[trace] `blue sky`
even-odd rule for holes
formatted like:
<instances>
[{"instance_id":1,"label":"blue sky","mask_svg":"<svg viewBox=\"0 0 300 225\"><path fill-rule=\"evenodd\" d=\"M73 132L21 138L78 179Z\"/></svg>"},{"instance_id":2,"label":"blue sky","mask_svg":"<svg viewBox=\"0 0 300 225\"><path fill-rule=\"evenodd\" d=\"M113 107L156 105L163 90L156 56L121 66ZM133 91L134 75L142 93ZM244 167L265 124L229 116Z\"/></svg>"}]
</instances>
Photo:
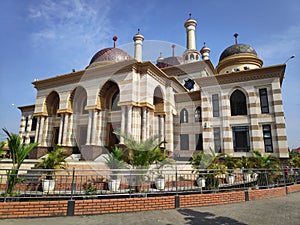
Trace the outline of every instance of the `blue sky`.
<instances>
[{"instance_id":1,"label":"blue sky","mask_svg":"<svg viewBox=\"0 0 300 225\"><path fill-rule=\"evenodd\" d=\"M157 40L176 44L176 54L181 54L181 46L185 46L185 30L183 25L190 12L198 22L196 33L197 48L200 49L205 41L211 50L211 60L216 67L221 51L234 43L233 34L239 32L239 42L249 44L255 48L259 56L264 62L264 66L284 63L292 54L297 56L288 62L283 87L283 98L289 145L292 148L300 146L300 137L299 133L300 121L299 117L300 107L300 63L300 1L296 0L281 1L255 0L250 1L230 0L191 0L187 1L179 0L150 0L146 1L134 0L23 0L2 0L0 4L0 41L1 45L0 58L0 79L1 83L0 96L0 128L5 127L14 132L19 132L20 112L17 107L35 103L36 91L31 83L37 78L42 79L71 72L73 68L77 70L85 69L93 55L102 48L112 46L112 39L114 35L118 36L117 46L123 46L129 43L132 47L132 38L139 27L146 41ZM161 50L165 56L171 55L171 50L162 49L147 56L143 60L156 60ZM4 134L0 133L0 139L4 139Z\"/></svg>"}]
</instances>

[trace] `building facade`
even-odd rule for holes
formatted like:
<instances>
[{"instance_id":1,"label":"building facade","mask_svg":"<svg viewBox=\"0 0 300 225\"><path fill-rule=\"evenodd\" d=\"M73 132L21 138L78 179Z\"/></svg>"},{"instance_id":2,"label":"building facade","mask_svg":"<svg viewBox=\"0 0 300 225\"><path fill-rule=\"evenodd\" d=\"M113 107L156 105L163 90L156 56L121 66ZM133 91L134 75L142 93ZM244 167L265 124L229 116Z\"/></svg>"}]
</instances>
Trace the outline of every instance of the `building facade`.
<instances>
[{"instance_id":1,"label":"building facade","mask_svg":"<svg viewBox=\"0 0 300 225\"><path fill-rule=\"evenodd\" d=\"M55 146L60 145L87 160L94 160L106 149L123 141L113 131L121 131L131 135L137 140L142 141L154 135L158 135L166 141L163 147L176 157L182 158L189 157L196 151L208 151L212 149L217 153L225 152L235 157L247 156L249 150L257 150L264 154L273 154L281 158L288 158L288 149L281 90L286 64L263 67L263 62L251 46L237 43L223 50L216 68L209 59L210 49L205 45L198 51L196 47L196 39L195 32L197 24L196 20L190 17L184 24L187 38L186 49L181 57L173 55L167 58L159 57L156 64L142 59L144 37L138 32L133 38L134 44L134 57L117 47L102 49L94 55L86 69L33 82L33 86L37 89L36 104L18 108L22 111L20 135L25 143L38 142L39 146L32 152L30 157L37 158L45 154Z\"/></svg>"}]
</instances>

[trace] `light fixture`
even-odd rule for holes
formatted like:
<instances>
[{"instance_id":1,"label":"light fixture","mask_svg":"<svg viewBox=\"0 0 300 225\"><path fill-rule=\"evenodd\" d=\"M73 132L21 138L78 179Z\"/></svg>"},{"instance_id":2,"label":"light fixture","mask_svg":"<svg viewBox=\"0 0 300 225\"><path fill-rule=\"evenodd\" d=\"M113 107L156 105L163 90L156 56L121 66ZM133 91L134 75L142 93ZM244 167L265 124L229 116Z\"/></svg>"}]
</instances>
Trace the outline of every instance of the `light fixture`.
<instances>
[{"instance_id":1,"label":"light fixture","mask_svg":"<svg viewBox=\"0 0 300 225\"><path fill-rule=\"evenodd\" d=\"M290 60L296 57L294 56L296 55L293 55L289 57L284 63L285 64Z\"/></svg>"}]
</instances>

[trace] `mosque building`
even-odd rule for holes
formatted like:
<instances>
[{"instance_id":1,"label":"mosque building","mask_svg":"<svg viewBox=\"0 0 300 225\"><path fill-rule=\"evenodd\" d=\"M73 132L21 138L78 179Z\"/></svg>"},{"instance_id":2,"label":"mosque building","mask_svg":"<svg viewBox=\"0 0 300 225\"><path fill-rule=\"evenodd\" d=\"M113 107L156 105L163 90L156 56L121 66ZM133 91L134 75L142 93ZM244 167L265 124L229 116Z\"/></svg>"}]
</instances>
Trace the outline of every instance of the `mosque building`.
<instances>
[{"instance_id":1,"label":"mosque building","mask_svg":"<svg viewBox=\"0 0 300 225\"><path fill-rule=\"evenodd\" d=\"M37 91L36 104L19 107L22 113L20 135L25 143L38 142L39 146L30 153L30 158L38 158L50 151L57 145L65 147L70 153L80 155L80 159L95 160L108 148L123 141L113 131L126 132L140 142L154 135L158 135L167 142L163 146L175 158L187 158L197 151L207 151L211 149L217 153L225 152L234 157L247 156L249 151L256 150L264 154L272 154L281 158L288 158L288 148L281 90L286 64L263 67L263 62L250 45L237 43L237 35L235 33L236 43L222 51L216 68L210 60L210 49L205 45L197 51L195 33L197 21L190 16L184 23L186 31L186 49L182 56L174 56L174 45L172 57L159 57L156 64L142 59L144 38L140 32L134 35L134 57L115 46L117 37L113 37L115 47L102 49L93 56L88 66L83 70L32 82Z\"/></svg>"}]
</instances>

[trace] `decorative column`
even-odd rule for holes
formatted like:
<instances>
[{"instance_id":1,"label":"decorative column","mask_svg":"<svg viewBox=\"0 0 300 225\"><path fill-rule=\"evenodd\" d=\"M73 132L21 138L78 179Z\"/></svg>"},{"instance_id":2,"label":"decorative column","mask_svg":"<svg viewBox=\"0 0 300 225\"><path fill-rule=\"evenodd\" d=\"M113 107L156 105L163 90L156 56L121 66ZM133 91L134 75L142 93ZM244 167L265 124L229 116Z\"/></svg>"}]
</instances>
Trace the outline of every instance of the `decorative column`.
<instances>
[{"instance_id":1,"label":"decorative column","mask_svg":"<svg viewBox=\"0 0 300 225\"><path fill-rule=\"evenodd\" d=\"M41 116L40 123L39 131L38 142L39 143L42 145L43 137L43 133L44 125L45 117L43 116Z\"/></svg>"},{"instance_id":2,"label":"decorative column","mask_svg":"<svg viewBox=\"0 0 300 225\"><path fill-rule=\"evenodd\" d=\"M64 126L64 122L65 114L61 114L60 121L59 133L58 140L58 145L61 145L62 144L63 132L64 128L63 130Z\"/></svg>"},{"instance_id":3,"label":"decorative column","mask_svg":"<svg viewBox=\"0 0 300 225\"><path fill-rule=\"evenodd\" d=\"M162 137L160 137L162 141L164 138L164 115L163 114L159 116L159 135Z\"/></svg>"},{"instance_id":4,"label":"decorative column","mask_svg":"<svg viewBox=\"0 0 300 225\"><path fill-rule=\"evenodd\" d=\"M127 120L126 133L129 135L131 135L132 121L132 106L127 106Z\"/></svg>"},{"instance_id":5,"label":"decorative column","mask_svg":"<svg viewBox=\"0 0 300 225\"><path fill-rule=\"evenodd\" d=\"M38 144L39 135L40 123L41 117L37 117L37 125L35 135L35 142L37 142Z\"/></svg>"},{"instance_id":6,"label":"decorative column","mask_svg":"<svg viewBox=\"0 0 300 225\"><path fill-rule=\"evenodd\" d=\"M68 136L69 130L68 132L69 122L69 114L65 114L64 117L63 135L62 140L62 145L66 146L67 145L67 141L69 134Z\"/></svg>"},{"instance_id":7,"label":"decorative column","mask_svg":"<svg viewBox=\"0 0 300 225\"><path fill-rule=\"evenodd\" d=\"M90 145L91 139L92 126L93 124L92 125L93 119L93 111L91 110L89 110L88 124L87 131L87 136L86 145Z\"/></svg>"},{"instance_id":8,"label":"decorative column","mask_svg":"<svg viewBox=\"0 0 300 225\"><path fill-rule=\"evenodd\" d=\"M165 140L167 143L166 142L165 146L168 151L174 151L174 137L173 118L173 114L170 112L166 114L165 121Z\"/></svg>"},{"instance_id":9,"label":"decorative column","mask_svg":"<svg viewBox=\"0 0 300 225\"><path fill-rule=\"evenodd\" d=\"M91 145L96 145L96 140L97 128L97 124L99 111L94 110L93 113L92 131L91 132Z\"/></svg>"},{"instance_id":10,"label":"decorative column","mask_svg":"<svg viewBox=\"0 0 300 225\"><path fill-rule=\"evenodd\" d=\"M72 146L72 142L73 128L73 114L70 114L69 117L69 127L67 136L66 141L66 145L68 146Z\"/></svg>"},{"instance_id":11,"label":"decorative column","mask_svg":"<svg viewBox=\"0 0 300 225\"><path fill-rule=\"evenodd\" d=\"M101 136L102 134L102 111L98 111L98 120L96 132L96 145L100 146L104 146L103 141Z\"/></svg>"},{"instance_id":12,"label":"decorative column","mask_svg":"<svg viewBox=\"0 0 300 225\"><path fill-rule=\"evenodd\" d=\"M121 106L121 132L124 133L125 131L125 121L126 117L125 113L126 115L126 110L125 106ZM122 137L120 137L120 143L124 143L124 138Z\"/></svg>"},{"instance_id":13,"label":"decorative column","mask_svg":"<svg viewBox=\"0 0 300 225\"><path fill-rule=\"evenodd\" d=\"M147 130L147 118L146 116L147 112L147 108L145 107L141 109L142 113L142 141L145 141L146 140Z\"/></svg>"}]
</instances>

